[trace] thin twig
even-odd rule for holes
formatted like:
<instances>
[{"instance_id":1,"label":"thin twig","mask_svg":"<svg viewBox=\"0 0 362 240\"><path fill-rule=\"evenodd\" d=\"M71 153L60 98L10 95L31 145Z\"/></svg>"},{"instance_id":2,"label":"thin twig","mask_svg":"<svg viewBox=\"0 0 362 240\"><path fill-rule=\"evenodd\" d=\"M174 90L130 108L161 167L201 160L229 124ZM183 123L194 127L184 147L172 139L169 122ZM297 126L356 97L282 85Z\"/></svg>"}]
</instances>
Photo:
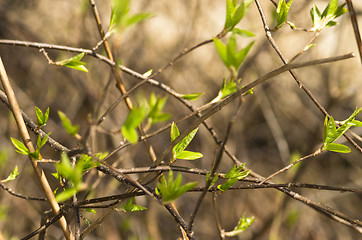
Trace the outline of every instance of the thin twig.
<instances>
[{"instance_id":1,"label":"thin twig","mask_svg":"<svg viewBox=\"0 0 362 240\"><path fill-rule=\"evenodd\" d=\"M352 0L346 0L348 8L349 13L354 31L355 36L358 50L359 52L361 63L362 65L362 42L360 33L356 16L356 13L353 6Z\"/></svg>"}]
</instances>

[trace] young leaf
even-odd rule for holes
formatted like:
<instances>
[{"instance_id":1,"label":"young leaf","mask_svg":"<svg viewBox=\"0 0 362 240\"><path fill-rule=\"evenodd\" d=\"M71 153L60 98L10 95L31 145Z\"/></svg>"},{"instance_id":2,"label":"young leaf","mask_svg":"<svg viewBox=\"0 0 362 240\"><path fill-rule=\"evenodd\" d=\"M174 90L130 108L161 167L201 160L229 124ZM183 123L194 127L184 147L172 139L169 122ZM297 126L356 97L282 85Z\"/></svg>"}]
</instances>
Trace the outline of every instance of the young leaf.
<instances>
[{"instance_id":1,"label":"young leaf","mask_svg":"<svg viewBox=\"0 0 362 240\"><path fill-rule=\"evenodd\" d=\"M160 193L162 196L163 203L167 203L179 197L186 192L195 187L198 183L196 182L191 182L184 185L182 185L182 177L179 173L175 180L173 178L173 174L172 170L170 170L168 176L168 180L167 182L164 180L158 183L156 192Z\"/></svg>"},{"instance_id":2,"label":"young leaf","mask_svg":"<svg viewBox=\"0 0 362 240\"><path fill-rule=\"evenodd\" d=\"M130 198L121 208L122 209L126 212L133 212L146 210L147 208L134 204L134 197Z\"/></svg>"},{"instance_id":3,"label":"young leaf","mask_svg":"<svg viewBox=\"0 0 362 240\"><path fill-rule=\"evenodd\" d=\"M238 91L237 85L231 78L230 80L226 82L226 79L224 79L223 82L221 89L220 89L216 98L212 100L212 103L217 102L226 97Z\"/></svg>"},{"instance_id":4,"label":"young leaf","mask_svg":"<svg viewBox=\"0 0 362 240\"><path fill-rule=\"evenodd\" d=\"M79 127L79 125L72 125L72 124L68 117L62 111L58 111L58 115L60 118L62 122L62 124L64 128L70 135L74 136L78 133Z\"/></svg>"},{"instance_id":5,"label":"young leaf","mask_svg":"<svg viewBox=\"0 0 362 240\"><path fill-rule=\"evenodd\" d=\"M210 184L209 188L211 188L215 183L218 179L220 177L216 174L215 174ZM208 181L210 177L210 173L207 173L206 176L206 183Z\"/></svg>"},{"instance_id":6,"label":"young leaf","mask_svg":"<svg viewBox=\"0 0 362 240\"><path fill-rule=\"evenodd\" d=\"M143 107L137 108L135 107L130 111L124 124L122 127L122 133L125 138L132 143L136 143L138 139L138 134L136 130L136 129L146 116L147 113L145 108Z\"/></svg>"},{"instance_id":7,"label":"young leaf","mask_svg":"<svg viewBox=\"0 0 362 240\"><path fill-rule=\"evenodd\" d=\"M236 34L243 37L254 37L255 35L255 34L251 32L246 30L242 30L237 28L234 28L232 32L235 34Z\"/></svg>"},{"instance_id":8,"label":"young leaf","mask_svg":"<svg viewBox=\"0 0 362 240\"><path fill-rule=\"evenodd\" d=\"M230 237L235 236L241 233L251 226L251 225L254 221L254 217L246 218L244 213L243 216L239 219L238 223L235 227L232 232L231 232L226 236Z\"/></svg>"},{"instance_id":9,"label":"young leaf","mask_svg":"<svg viewBox=\"0 0 362 240\"><path fill-rule=\"evenodd\" d=\"M117 31L117 30L121 24L122 19L127 15L130 9L129 4L130 6L130 0L113 0L112 3L112 7L110 23L109 28L110 31Z\"/></svg>"},{"instance_id":10,"label":"young leaf","mask_svg":"<svg viewBox=\"0 0 362 240\"><path fill-rule=\"evenodd\" d=\"M249 9L250 4L254 1L250 0L241 1L238 5L236 0L227 0L226 3L226 18L224 27L228 32L233 30L233 29L241 20L247 12Z\"/></svg>"},{"instance_id":11,"label":"young leaf","mask_svg":"<svg viewBox=\"0 0 362 240\"><path fill-rule=\"evenodd\" d=\"M217 51L222 61L223 61L225 66L229 66L228 58L227 53L227 48L225 44L220 40L216 38L213 38L213 41L215 45Z\"/></svg>"},{"instance_id":12,"label":"young leaf","mask_svg":"<svg viewBox=\"0 0 362 240\"><path fill-rule=\"evenodd\" d=\"M224 192L225 191L235 184L238 181L244 178L249 174L250 170L246 171L242 171L243 167L244 169L245 164L243 164L238 167L237 168L235 164L233 167L225 176L227 179L225 183L217 186L218 189Z\"/></svg>"},{"instance_id":13,"label":"young leaf","mask_svg":"<svg viewBox=\"0 0 362 240\"><path fill-rule=\"evenodd\" d=\"M190 143L196 134L198 130L198 128L197 128L192 131L184 138L178 143L173 147L172 154L172 159L175 160L179 158L179 156L185 149ZM176 129L177 127L175 123ZM171 138L172 140L172 135ZM177 130L178 132L178 129Z\"/></svg>"},{"instance_id":14,"label":"young leaf","mask_svg":"<svg viewBox=\"0 0 362 240\"><path fill-rule=\"evenodd\" d=\"M183 98L187 100L192 100L190 101L195 100L197 100L199 96L203 95L205 93L201 92L203 93L198 93L186 94L182 95L182 99Z\"/></svg>"},{"instance_id":15,"label":"young leaf","mask_svg":"<svg viewBox=\"0 0 362 240\"><path fill-rule=\"evenodd\" d=\"M153 71L153 69L151 69L142 75L145 77L147 77L151 76L151 75Z\"/></svg>"},{"instance_id":16,"label":"young leaf","mask_svg":"<svg viewBox=\"0 0 362 240\"><path fill-rule=\"evenodd\" d=\"M49 106L47 109L45 113L43 115L43 113L39 108L35 106L36 115L37 119L38 127L41 127L46 125L49 115Z\"/></svg>"},{"instance_id":17,"label":"young leaf","mask_svg":"<svg viewBox=\"0 0 362 240\"><path fill-rule=\"evenodd\" d=\"M328 143L330 144L326 144L323 150L333 151L334 152L347 153L351 152L351 149L345 145L341 144L333 143Z\"/></svg>"},{"instance_id":18,"label":"young leaf","mask_svg":"<svg viewBox=\"0 0 362 240\"><path fill-rule=\"evenodd\" d=\"M177 155L177 159L188 160L193 160L198 159L204 156L202 154L198 152L187 151L183 151Z\"/></svg>"},{"instance_id":19,"label":"young leaf","mask_svg":"<svg viewBox=\"0 0 362 240\"><path fill-rule=\"evenodd\" d=\"M293 1L294 0L290 0L287 4L285 0L279 0L279 3L277 9L277 28L279 28L284 24L287 19L288 13L290 8Z\"/></svg>"},{"instance_id":20,"label":"young leaf","mask_svg":"<svg viewBox=\"0 0 362 240\"><path fill-rule=\"evenodd\" d=\"M77 55L76 56L62 61L56 62L56 65L61 66L63 66L71 68L85 72L88 72L87 68L84 66L85 64L86 63L79 61L83 58L84 54L85 53L81 53Z\"/></svg>"},{"instance_id":21,"label":"young leaf","mask_svg":"<svg viewBox=\"0 0 362 240\"><path fill-rule=\"evenodd\" d=\"M55 196L55 200L58 202L62 202L67 200L71 198L72 196L78 192L77 188L73 187L70 187L64 190L64 191L60 193Z\"/></svg>"},{"instance_id":22,"label":"young leaf","mask_svg":"<svg viewBox=\"0 0 362 240\"><path fill-rule=\"evenodd\" d=\"M127 27L141 22L147 19L148 18L152 17L152 14L150 13L137 13L139 14L135 14L127 18L124 25L126 26L124 27Z\"/></svg>"},{"instance_id":23,"label":"young leaf","mask_svg":"<svg viewBox=\"0 0 362 240\"><path fill-rule=\"evenodd\" d=\"M16 165L14 169L6 179L0 181L0 182L4 183L17 179L15 178L19 175L18 168Z\"/></svg>"},{"instance_id":24,"label":"young leaf","mask_svg":"<svg viewBox=\"0 0 362 240\"><path fill-rule=\"evenodd\" d=\"M177 126L174 122L172 122L171 127L171 132L170 134L171 138L171 142L172 142L180 135L179 130Z\"/></svg>"},{"instance_id":25,"label":"young leaf","mask_svg":"<svg viewBox=\"0 0 362 240\"><path fill-rule=\"evenodd\" d=\"M323 145L322 150L327 150L336 152L347 153L351 151L347 146L340 144L333 143L342 136L350 127L355 126L362 126L359 121L355 120L355 118L361 111L362 113L362 108L359 108L354 111L349 118L343 121L342 120L342 124L337 130L336 124L333 117L331 116L330 118L326 117L325 120L324 124L323 141Z\"/></svg>"},{"instance_id":26,"label":"young leaf","mask_svg":"<svg viewBox=\"0 0 362 240\"><path fill-rule=\"evenodd\" d=\"M149 125L152 125L158 122L160 122L168 120L171 116L171 115L167 113L163 113L162 111L164 107L167 100L167 97L159 98L153 93L151 93L149 102L149 106L148 121Z\"/></svg>"},{"instance_id":27,"label":"young leaf","mask_svg":"<svg viewBox=\"0 0 362 240\"><path fill-rule=\"evenodd\" d=\"M23 143L16 139L11 137L11 141L13 145L14 145L16 149L15 151L21 154L25 155L29 155L30 152L27 148Z\"/></svg>"}]
</instances>

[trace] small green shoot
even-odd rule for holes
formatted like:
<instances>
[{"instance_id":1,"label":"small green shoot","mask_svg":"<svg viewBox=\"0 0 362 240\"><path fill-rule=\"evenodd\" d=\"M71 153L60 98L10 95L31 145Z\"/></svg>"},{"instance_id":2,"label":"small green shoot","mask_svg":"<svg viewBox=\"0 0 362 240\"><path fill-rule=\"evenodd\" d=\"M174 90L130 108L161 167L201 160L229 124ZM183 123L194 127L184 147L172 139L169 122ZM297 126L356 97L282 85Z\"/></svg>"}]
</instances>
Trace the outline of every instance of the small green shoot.
<instances>
[{"instance_id":1,"label":"small green shoot","mask_svg":"<svg viewBox=\"0 0 362 240\"><path fill-rule=\"evenodd\" d=\"M57 172L52 175L58 179L58 180L62 177L67 179L71 184L71 186L65 189L60 193L56 195L56 200L57 202L61 202L66 200L70 198L75 194L83 189L84 189L84 185L82 181L83 172L84 168L84 162L82 159L78 160L73 169L73 167L66 153L62 153L61 156L61 162L56 165Z\"/></svg>"},{"instance_id":2,"label":"small green shoot","mask_svg":"<svg viewBox=\"0 0 362 240\"><path fill-rule=\"evenodd\" d=\"M150 69L150 70L144 73L143 76L147 78L150 77L153 71L153 69Z\"/></svg>"},{"instance_id":3,"label":"small green shoot","mask_svg":"<svg viewBox=\"0 0 362 240\"><path fill-rule=\"evenodd\" d=\"M18 153L25 155L27 155L32 158L37 160L41 158L40 154L40 150L45 144L47 140L50 133L48 133L42 140L39 134L38 136L36 149L34 152L30 152L26 146L20 141L14 138L11 138L11 141L13 145L14 145L16 149L15 151Z\"/></svg>"},{"instance_id":4,"label":"small green shoot","mask_svg":"<svg viewBox=\"0 0 362 240\"><path fill-rule=\"evenodd\" d=\"M247 46L239 51L237 49L236 39L235 34L232 34L227 44L225 45L222 41L217 38L213 38L214 43L218 53L225 66L230 70L233 76L237 76L237 71L241 65L244 61L248 53L252 46L253 46L254 42L249 43Z\"/></svg>"},{"instance_id":5,"label":"small green shoot","mask_svg":"<svg viewBox=\"0 0 362 240\"><path fill-rule=\"evenodd\" d=\"M43 113L39 108L35 106L35 110L36 114L38 127L40 128L46 125L47 122L49 117L49 106L47 109L45 113L43 115Z\"/></svg>"},{"instance_id":6,"label":"small green shoot","mask_svg":"<svg viewBox=\"0 0 362 240\"><path fill-rule=\"evenodd\" d=\"M325 28L333 26L337 24L334 20L335 19L347 12L347 9L343 7L347 4L345 3L344 3L338 6L338 0L330 0L330 1L324 10L322 14L320 12L317 6L315 4L310 11L311 18L312 20L313 26L311 30L317 32L318 32Z\"/></svg>"},{"instance_id":7,"label":"small green shoot","mask_svg":"<svg viewBox=\"0 0 362 240\"><path fill-rule=\"evenodd\" d=\"M194 160L203 157L203 156L200 152L185 151L186 148L190 143L196 134L198 130L198 128L197 128L192 131L184 138L178 143L173 147L172 154L172 161L174 161L177 159L190 160ZM172 121L171 130L171 142L173 142L180 134L178 129L175 123L173 122Z\"/></svg>"},{"instance_id":8,"label":"small green shoot","mask_svg":"<svg viewBox=\"0 0 362 240\"><path fill-rule=\"evenodd\" d=\"M11 137L11 141L13 145L14 145L16 149L15 151L18 153L25 155L29 155L30 151L28 149L22 142L16 139Z\"/></svg>"},{"instance_id":9,"label":"small green shoot","mask_svg":"<svg viewBox=\"0 0 362 240\"><path fill-rule=\"evenodd\" d=\"M226 231L225 236L232 237L242 233L243 232L251 226L251 225L254 221L255 220L254 217L252 217L246 218L244 213L243 216L239 219L238 223L235 227L231 232L227 232Z\"/></svg>"},{"instance_id":10,"label":"small green shoot","mask_svg":"<svg viewBox=\"0 0 362 240\"><path fill-rule=\"evenodd\" d=\"M211 181L209 188L210 189L213 185L214 187L214 185L218 179L219 177L216 173ZM206 176L206 184L208 182L210 177L210 173L207 173Z\"/></svg>"},{"instance_id":11,"label":"small green shoot","mask_svg":"<svg viewBox=\"0 0 362 240\"><path fill-rule=\"evenodd\" d=\"M167 100L167 97L159 98L153 93L151 93L149 103L148 123L149 126L151 126L156 123L161 122L168 120L171 116L170 114L162 112L163 109Z\"/></svg>"},{"instance_id":12,"label":"small green shoot","mask_svg":"<svg viewBox=\"0 0 362 240\"><path fill-rule=\"evenodd\" d=\"M199 97L200 96L204 94L203 92L201 93L196 93L186 94L182 95L182 98L187 100L194 101L192 100L197 100Z\"/></svg>"},{"instance_id":13,"label":"small green shoot","mask_svg":"<svg viewBox=\"0 0 362 240\"><path fill-rule=\"evenodd\" d=\"M83 58L84 54L85 53L81 53L71 58L64 60L56 62L55 61L55 65L68 67L71 68L81 71L86 72L88 72L88 70L85 66L85 63L80 61Z\"/></svg>"},{"instance_id":14,"label":"small green shoot","mask_svg":"<svg viewBox=\"0 0 362 240\"><path fill-rule=\"evenodd\" d=\"M157 194L162 196L163 203L167 203L172 201L176 199L186 192L190 190L195 187L198 183L196 182L191 182L184 185L182 185L182 177L179 173L175 180L173 178L173 174L172 170L170 170L168 175L168 179L167 183L164 176L162 177L163 179L159 182L157 186L156 191Z\"/></svg>"},{"instance_id":15,"label":"small green shoot","mask_svg":"<svg viewBox=\"0 0 362 240\"><path fill-rule=\"evenodd\" d=\"M342 121L342 125L337 129L336 124L333 117L331 116L330 118L326 117L325 120L324 124L323 141L322 151L326 150L336 152L344 153L348 153L351 151L350 148L342 144L334 143L334 142L342 136L349 128L353 126L362 127L362 122L355 120L355 117L362 111L362 107L354 111L349 118L344 121Z\"/></svg>"},{"instance_id":16,"label":"small green shoot","mask_svg":"<svg viewBox=\"0 0 362 240\"><path fill-rule=\"evenodd\" d=\"M2 183L4 183L15 180L18 175L19 175L18 167L16 165L13 171L12 171L6 179L0 181Z\"/></svg>"},{"instance_id":17,"label":"small green shoot","mask_svg":"<svg viewBox=\"0 0 362 240\"><path fill-rule=\"evenodd\" d=\"M218 189L223 192L230 188L232 186L238 181L244 178L249 174L250 170L244 171L242 171L245 166L245 164L243 164L238 167L237 168L235 164L232 168L225 176L227 179L225 183L217 186Z\"/></svg>"},{"instance_id":18,"label":"small green shoot","mask_svg":"<svg viewBox=\"0 0 362 240\"><path fill-rule=\"evenodd\" d=\"M254 1L252 0L245 0L241 1L238 5L237 0L227 0L226 3L226 18L224 28L226 32L228 32L232 31L237 24L238 24L248 11L250 4Z\"/></svg>"},{"instance_id":19,"label":"small green shoot","mask_svg":"<svg viewBox=\"0 0 362 240\"><path fill-rule=\"evenodd\" d=\"M111 32L116 32L119 28L123 28L123 30L132 25L139 23L152 16L152 14L150 13L138 13L133 15L129 15L130 5L130 0L113 0L112 3L112 7L110 23L108 32L113 33Z\"/></svg>"},{"instance_id":20,"label":"small green shoot","mask_svg":"<svg viewBox=\"0 0 362 240\"><path fill-rule=\"evenodd\" d=\"M222 86L218 93L217 97L210 102L213 103L217 102L226 97L238 91L237 83L230 79L226 82L226 78L225 80L224 78Z\"/></svg>"},{"instance_id":21,"label":"small green shoot","mask_svg":"<svg viewBox=\"0 0 362 240\"><path fill-rule=\"evenodd\" d=\"M121 208L123 211L128 212L133 212L146 210L147 208L134 204L134 197L133 197L129 199Z\"/></svg>"},{"instance_id":22,"label":"small green shoot","mask_svg":"<svg viewBox=\"0 0 362 240\"><path fill-rule=\"evenodd\" d=\"M294 0L290 0L287 4L285 0L279 0L278 6L276 11L277 15L277 28L279 28L283 26L283 25L287 20L288 13L290 8L293 1Z\"/></svg>"},{"instance_id":23,"label":"small green shoot","mask_svg":"<svg viewBox=\"0 0 362 240\"><path fill-rule=\"evenodd\" d=\"M62 111L58 111L59 118L61 119L62 123L62 124L64 128L70 135L75 136L78 134L79 126L80 125L73 125L67 116Z\"/></svg>"},{"instance_id":24,"label":"small green shoot","mask_svg":"<svg viewBox=\"0 0 362 240\"><path fill-rule=\"evenodd\" d=\"M132 143L136 143L138 140L138 134L136 129L141 123L147 115L147 109L143 106L138 108L137 107L133 108L129 113L123 125L121 130L123 135L128 141Z\"/></svg>"}]
</instances>

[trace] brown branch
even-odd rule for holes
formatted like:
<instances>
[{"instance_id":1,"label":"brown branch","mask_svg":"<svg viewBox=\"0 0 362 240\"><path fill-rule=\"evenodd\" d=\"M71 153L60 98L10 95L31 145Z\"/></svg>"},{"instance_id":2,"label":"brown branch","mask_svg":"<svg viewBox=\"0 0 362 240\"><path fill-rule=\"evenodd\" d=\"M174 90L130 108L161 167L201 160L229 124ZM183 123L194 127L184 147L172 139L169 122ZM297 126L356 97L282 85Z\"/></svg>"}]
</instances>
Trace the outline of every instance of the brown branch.
<instances>
[{"instance_id":1,"label":"brown branch","mask_svg":"<svg viewBox=\"0 0 362 240\"><path fill-rule=\"evenodd\" d=\"M346 0L346 1L348 8L349 13L351 20L351 22L353 27L356 40L357 46L359 52L361 63L362 65L362 42L360 33L356 16L356 13L353 6L352 0Z\"/></svg>"}]
</instances>

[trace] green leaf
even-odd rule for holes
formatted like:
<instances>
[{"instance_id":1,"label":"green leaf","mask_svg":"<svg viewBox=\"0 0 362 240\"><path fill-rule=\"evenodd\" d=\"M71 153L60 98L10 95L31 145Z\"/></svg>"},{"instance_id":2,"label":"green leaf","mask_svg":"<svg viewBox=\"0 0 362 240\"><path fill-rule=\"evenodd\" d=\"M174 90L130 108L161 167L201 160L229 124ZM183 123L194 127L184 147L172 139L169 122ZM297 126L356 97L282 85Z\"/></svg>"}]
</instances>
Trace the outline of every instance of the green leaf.
<instances>
[{"instance_id":1,"label":"green leaf","mask_svg":"<svg viewBox=\"0 0 362 240\"><path fill-rule=\"evenodd\" d=\"M178 158L179 154L181 154L190 143L196 134L198 130L198 128L197 128L192 131L184 138L178 143L174 146L172 152L172 156L174 160Z\"/></svg>"},{"instance_id":2,"label":"green leaf","mask_svg":"<svg viewBox=\"0 0 362 240\"><path fill-rule=\"evenodd\" d=\"M125 22L125 27L127 27L141 22L147 19L148 18L152 17L152 14L150 13L140 13L133 15L127 18Z\"/></svg>"},{"instance_id":3,"label":"green leaf","mask_svg":"<svg viewBox=\"0 0 362 240\"><path fill-rule=\"evenodd\" d=\"M151 75L153 71L153 69L151 69L142 75L145 77L147 77L151 76Z\"/></svg>"},{"instance_id":4,"label":"green leaf","mask_svg":"<svg viewBox=\"0 0 362 240\"><path fill-rule=\"evenodd\" d=\"M212 103L217 102L226 97L238 91L237 85L232 79L228 79L230 80L226 82L226 79L224 79L223 82L221 89L220 89L216 98L212 100Z\"/></svg>"},{"instance_id":5,"label":"green leaf","mask_svg":"<svg viewBox=\"0 0 362 240\"><path fill-rule=\"evenodd\" d=\"M246 47L240 50L237 54L237 61L235 65L234 66L236 70L239 69L240 65L243 63L247 55L254 43L254 41L250 43L246 46Z\"/></svg>"},{"instance_id":6,"label":"green leaf","mask_svg":"<svg viewBox=\"0 0 362 240\"><path fill-rule=\"evenodd\" d=\"M132 143L136 143L138 140L138 134L136 130L137 127L139 126L146 116L147 112L145 107L136 108L135 106L129 113L123 125L121 130L123 135L128 141Z\"/></svg>"},{"instance_id":7,"label":"green leaf","mask_svg":"<svg viewBox=\"0 0 362 240\"><path fill-rule=\"evenodd\" d=\"M44 115L43 113L39 108L35 106L36 115L37 119L38 126L41 127L46 125L49 115L49 106L47 109Z\"/></svg>"},{"instance_id":8,"label":"green leaf","mask_svg":"<svg viewBox=\"0 0 362 240\"><path fill-rule=\"evenodd\" d=\"M315 28L315 27L320 25L321 15L321 14L317 6L316 7L315 3L310 11L311 19L312 17L313 28Z\"/></svg>"},{"instance_id":9,"label":"green leaf","mask_svg":"<svg viewBox=\"0 0 362 240\"><path fill-rule=\"evenodd\" d=\"M322 18L325 17L329 16L333 16L335 13L338 7L338 0L330 0L329 4L326 7L322 14Z\"/></svg>"},{"instance_id":10,"label":"green leaf","mask_svg":"<svg viewBox=\"0 0 362 240\"><path fill-rule=\"evenodd\" d=\"M224 63L225 66L229 66L230 65L228 61L228 57L227 48L225 44L220 40L216 38L213 38L213 41L215 45L217 51L221 59Z\"/></svg>"},{"instance_id":11,"label":"green leaf","mask_svg":"<svg viewBox=\"0 0 362 240\"><path fill-rule=\"evenodd\" d=\"M125 18L128 13L130 9L129 4L130 6L130 0L113 0L112 3L112 7L110 23L109 28L110 31L117 31L117 30L121 24L123 18Z\"/></svg>"},{"instance_id":12,"label":"green leaf","mask_svg":"<svg viewBox=\"0 0 362 240\"><path fill-rule=\"evenodd\" d=\"M121 208L122 209L126 212L133 212L146 210L147 208L134 204L134 197L130 198Z\"/></svg>"},{"instance_id":13,"label":"green leaf","mask_svg":"<svg viewBox=\"0 0 362 240\"><path fill-rule=\"evenodd\" d=\"M235 34L239 35L243 37L254 37L255 35L255 34L251 32L246 30L242 30L237 28L234 28L232 32Z\"/></svg>"},{"instance_id":14,"label":"green leaf","mask_svg":"<svg viewBox=\"0 0 362 240\"><path fill-rule=\"evenodd\" d=\"M174 122L172 122L171 127L171 131L170 136L171 134L171 142L172 142L180 135L179 130L177 126Z\"/></svg>"},{"instance_id":15,"label":"green leaf","mask_svg":"<svg viewBox=\"0 0 362 240\"><path fill-rule=\"evenodd\" d=\"M11 137L11 141L13 145L14 145L16 149L15 151L21 154L25 155L29 155L30 151L28 149L23 143L16 139Z\"/></svg>"},{"instance_id":16,"label":"green leaf","mask_svg":"<svg viewBox=\"0 0 362 240\"><path fill-rule=\"evenodd\" d=\"M209 189L215 184L219 177L217 174L215 174L210 184ZM210 177L210 173L207 173L206 176L206 183L208 181Z\"/></svg>"},{"instance_id":17,"label":"green leaf","mask_svg":"<svg viewBox=\"0 0 362 240\"><path fill-rule=\"evenodd\" d=\"M285 1L286 0L279 0L279 3L277 9L277 28L279 28L284 24L287 19L288 13L290 8L293 1L294 0L290 0L287 4Z\"/></svg>"},{"instance_id":18,"label":"green leaf","mask_svg":"<svg viewBox=\"0 0 362 240\"><path fill-rule=\"evenodd\" d=\"M17 179L15 178L19 175L18 168L16 165L14 169L7 178L1 181L3 183L4 183Z\"/></svg>"},{"instance_id":19,"label":"green leaf","mask_svg":"<svg viewBox=\"0 0 362 240\"><path fill-rule=\"evenodd\" d=\"M218 185L217 188L222 191L225 191L235 184L238 181L246 177L250 172L250 170L244 171L241 170L244 168L245 164L243 164L238 167L237 168L235 164L233 167L225 176L227 179L225 183L221 185Z\"/></svg>"},{"instance_id":20,"label":"green leaf","mask_svg":"<svg viewBox=\"0 0 362 240\"><path fill-rule=\"evenodd\" d=\"M84 66L85 64L86 63L79 61L83 58L84 54L85 53L81 53L77 55L76 56L62 61L56 62L56 65L63 66L71 68L82 71L87 72L88 72L87 68Z\"/></svg>"},{"instance_id":21,"label":"green leaf","mask_svg":"<svg viewBox=\"0 0 362 240\"><path fill-rule=\"evenodd\" d=\"M329 143L324 146L322 150L326 150L330 151L343 153L347 153L351 152L351 149L348 147L342 144L333 143Z\"/></svg>"},{"instance_id":22,"label":"green leaf","mask_svg":"<svg viewBox=\"0 0 362 240\"><path fill-rule=\"evenodd\" d=\"M244 213L243 216L239 219L238 223L233 230L228 236L235 236L241 233L251 226L251 225L254 221L255 220L254 217L252 217L246 218Z\"/></svg>"},{"instance_id":23,"label":"green leaf","mask_svg":"<svg viewBox=\"0 0 362 240\"><path fill-rule=\"evenodd\" d=\"M68 117L63 112L59 110L58 113L58 115L62 122L62 124L64 128L70 135L74 136L78 133L79 127L79 125L72 125L72 124Z\"/></svg>"},{"instance_id":24,"label":"green leaf","mask_svg":"<svg viewBox=\"0 0 362 240\"><path fill-rule=\"evenodd\" d=\"M187 100L197 100L199 96L203 95L205 93L201 92L203 93L195 93L181 95L183 96L181 97Z\"/></svg>"},{"instance_id":25,"label":"green leaf","mask_svg":"<svg viewBox=\"0 0 362 240\"><path fill-rule=\"evenodd\" d=\"M187 151L183 151L177 155L177 159L189 160L193 160L198 159L204 156L202 154L198 152Z\"/></svg>"},{"instance_id":26,"label":"green leaf","mask_svg":"<svg viewBox=\"0 0 362 240\"><path fill-rule=\"evenodd\" d=\"M163 113L162 111L164 107L167 100L167 97L159 98L153 93L151 93L149 102L149 106L148 121L150 124L151 125L155 124L155 123L164 121L168 120L171 116L171 115L167 113Z\"/></svg>"},{"instance_id":27,"label":"green leaf","mask_svg":"<svg viewBox=\"0 0 362 240\"><path fill-rule=\"evenodd\" d=\"M254 1L250 0L247 0L243 1L239 4L238 5L236 0L227 0L226 3L226 18L224 28L228 31L232 31L234 27L238 24L245 15L249 9L250 4Z\"/></svg>"},{"instance_id":28,"label":"green leaf","mask_svg":"<svg viewBox=\"0 0 362 240\"><path fill-rule=\"evenodd\" d=\"M163 203L167 203L181 196L181 195L195 187L198 183L196 182L191 182L184 185L182 185L182 177L179 173L175 180L173 180L173 174L172 170L170 170L168 176L168 180L167 182L164 180L158 183L157 188L157 192L162 195L162 197Z\"/></svg>"},{"instance_id":29,"label":"green leaf","mask_svg":"<svg viewBox=\"0 0 362 240\"><path fill-rule=\"evenodd\" d=\"M86 212L95 213L97 212L92 208L86 208L84 209Z\"/></svg>"},{"instance_id":30,"label":"green leaf","mask_svg":"<svg viewBox=\"0 0 362 240\"><path fill-rule=\"evenodd\" d=\"M71 187L64 190L64 191L60 193L55 196L55 200L58 202L62 202L67 200L71 198L74 194L76 194L78 190L74 187Z\"/></svg>"}]
</instances>

